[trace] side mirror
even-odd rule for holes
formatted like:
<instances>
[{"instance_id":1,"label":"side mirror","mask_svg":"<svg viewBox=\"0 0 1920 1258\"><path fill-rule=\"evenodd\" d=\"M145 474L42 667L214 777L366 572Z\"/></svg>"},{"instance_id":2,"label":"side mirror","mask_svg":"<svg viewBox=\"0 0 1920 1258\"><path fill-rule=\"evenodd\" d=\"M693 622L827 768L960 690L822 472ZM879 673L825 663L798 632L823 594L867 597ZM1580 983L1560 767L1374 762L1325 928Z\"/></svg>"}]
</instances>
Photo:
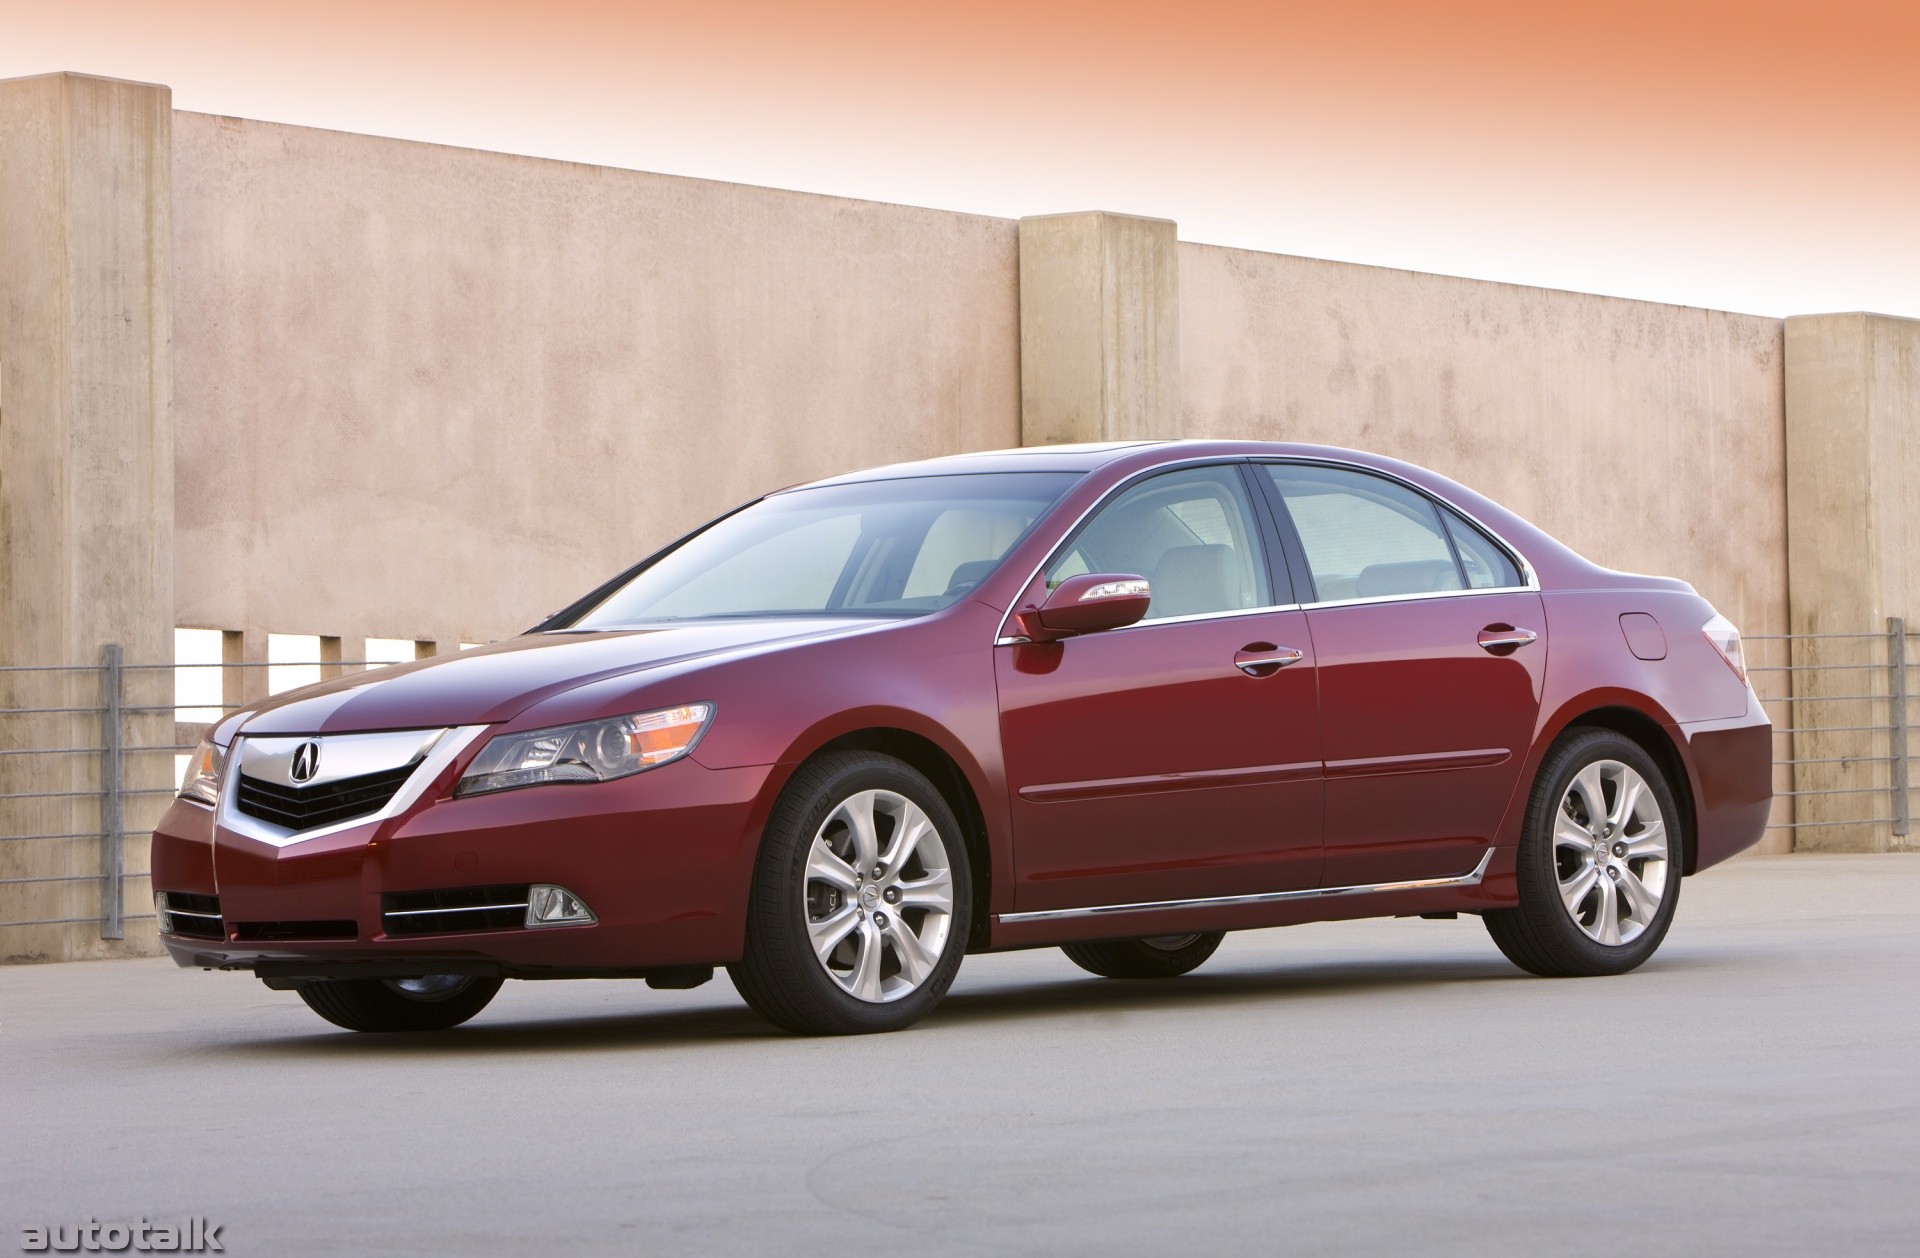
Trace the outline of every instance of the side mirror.
<instances>
[{"instance_id":1,"label":"side mirror","mask_svg":"<svg viewBox=\"0 0 1920 1258\"><path fill-rule=\"evenodd\" d=\"M1052 591L1040 606L1023 609L1018 616L1024 635L1034 642L1051 642L1070 636L1113 629L1133 624L1143 618L1151 603L1150 583L1143 577L1122 574L1086 574L1069 578Z\"/></svg>"}]
</instances>

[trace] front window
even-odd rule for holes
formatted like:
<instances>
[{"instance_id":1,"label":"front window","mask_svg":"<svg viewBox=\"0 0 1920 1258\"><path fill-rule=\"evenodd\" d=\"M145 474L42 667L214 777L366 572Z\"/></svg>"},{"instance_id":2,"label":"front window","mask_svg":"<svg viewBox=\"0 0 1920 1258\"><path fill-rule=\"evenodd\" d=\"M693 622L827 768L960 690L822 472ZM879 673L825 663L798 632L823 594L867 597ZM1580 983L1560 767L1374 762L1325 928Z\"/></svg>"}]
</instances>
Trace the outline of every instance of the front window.
<instances>
[{"instance_id":1,"label":"front window","mask_svg":"<svg viewBox=\"0 0 1920 1258\"><path fill-rule=\"evenodd\" d=\"M1152 596L1144 621L1256 609L1271 603L1266 564L1251 506L1236 465L1218 465L1159 474L1130 487L1107 505L1049 566L1045 577L1050 590L1068 578L1090 572L1142 576L1148 579Z\"/></svg>"},{"instance_id":2,"label":"front window","mask_svg":"<svg viewBox=\"0 0 1920 1258\"><path fill-rule=\"evenodd\" d=\"M718 522L653 563L567 627L593 629L725 617L833 615L915 615L940 610L958 601L985 579L1042 514L1081 476L1077 473L1033 472L920 477L822 486L774 495Z\"/></svg>"}]
</instances>

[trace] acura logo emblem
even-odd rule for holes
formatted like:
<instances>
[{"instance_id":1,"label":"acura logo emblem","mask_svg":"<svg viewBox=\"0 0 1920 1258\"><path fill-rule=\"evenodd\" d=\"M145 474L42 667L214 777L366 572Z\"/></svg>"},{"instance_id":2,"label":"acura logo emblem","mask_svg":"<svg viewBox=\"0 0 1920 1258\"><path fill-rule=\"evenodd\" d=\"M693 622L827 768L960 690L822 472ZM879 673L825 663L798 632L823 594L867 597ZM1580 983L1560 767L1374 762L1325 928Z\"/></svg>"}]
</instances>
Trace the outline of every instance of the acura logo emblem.
<instances>
[{"instance_id":1,"label":"acura logo emblem","mask_svg":"<svg viewBox=\"0 0 1920 1258\"><path fill-rule=\"evenodd\" d=\"M289 771L290 780L297 785L309 782L317 772L320 747L316 741L308 741L301 744L295 751Z\"/></svg>"}]
</instances>

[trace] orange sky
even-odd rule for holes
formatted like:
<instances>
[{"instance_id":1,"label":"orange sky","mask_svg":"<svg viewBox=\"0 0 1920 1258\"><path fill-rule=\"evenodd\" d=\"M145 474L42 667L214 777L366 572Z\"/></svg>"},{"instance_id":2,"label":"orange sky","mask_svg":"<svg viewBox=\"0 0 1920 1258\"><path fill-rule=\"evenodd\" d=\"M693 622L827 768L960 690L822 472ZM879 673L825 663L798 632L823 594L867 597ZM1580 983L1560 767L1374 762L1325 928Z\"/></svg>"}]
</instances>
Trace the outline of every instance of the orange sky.
<instances>
[{"instance_id":1,"label":"orange sky","mask_svg":"<svg viewBox=\"0 0 1920 1258\"><path fill-rule=\"evenodd\" d=\"M169 83L177 107L1009 216L1098 207L1172 217L1192 240L1775 314L1860 307L1920 317L1920 0L1531 0L1355 0L1307 3L870 2L484 3L0 0L0 77L64 68Z\"/></svg>"}]
</instances>

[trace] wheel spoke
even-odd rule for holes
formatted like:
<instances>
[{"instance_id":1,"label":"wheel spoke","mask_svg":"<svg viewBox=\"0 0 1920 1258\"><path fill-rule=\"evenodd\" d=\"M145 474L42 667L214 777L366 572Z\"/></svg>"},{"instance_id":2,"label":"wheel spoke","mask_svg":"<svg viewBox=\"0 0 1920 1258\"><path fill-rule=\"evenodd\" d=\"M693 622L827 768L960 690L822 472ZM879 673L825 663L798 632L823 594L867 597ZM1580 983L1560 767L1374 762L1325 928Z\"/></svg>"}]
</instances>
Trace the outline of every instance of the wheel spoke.
<instances>
[{"instance_id":1,"label":"wheel spoke","mask_svg":"<svg viewBox=\"0 0 1920 1258\"><path fill-rule=\"evenodd\" d=\"M808 859L806 874L808 881L825 883L851 895L857 886L856 872L850 865L836 854L823 839L815 842Z\"/></svg>"},{"instance_id":2,"label":"wheel spoke","mask_svg":"<svg viewBox=\"0 0 1920 1258\"><path fill-rule=\"evenodd\" d=\"M1595 884L1599 891L1597 916L1591 933L1603 945L1618 945L1621 941L1618 916L1618 903L1616 887L1612 879L1603 877L1597 879Z\"/></svg>"},{"instance_id":3,"label":"wheel spoke","mask_svg":"<svg viewBox=\"0 0 1920 1258\"><path fill-rule=\"evenodd\" d=\"M1562 811L1555 814L1554 835L1554 842L1557 847L1570 847L1589 854L1593 851L1594 837L1592 833Z\"/></svg>"},{"instance_id":4,"label":"wheel spoke","mask_svg":"<svg viewBox=\"0 0 1920 1258\"><path fill-rule=\"evenodd\" d=\"M883 945L880 931L869 919L859 922L859 936L858 951L853 971L845 982L852 994L863 1000L878 1002L883 999L881 968Z\"/></svg>"},{"instance_id":5,"label":"wheel spoke","mask_svg":"<svg viewBox=\"0 0 1920 1258\"><path fill-rule=\"evenodd\" d=\"M1569 786L1569 794L1578 796L1587 815L1588 825L1597 829L1600 822L1608 817L1601 764L1597 762L1584 767Z\"/></svg>"},{"instance_id":6,"label":"wheel spoke","mask_svg":"<svg viewBox=\"0 0 1920 1258\"><path fill-rule=\"evenodd\" d=\"M853 866L864 873L877 862L879 853L875 812L877 791L864 791L853 795L840 806L835 815L848 825L853 849Z\"/></svg>"},{"instance_id":7,"label":"wheel spoke","mask_svg":"<svg viewBox=\"0 0 1920 1258\"><path fill-rule=\"evenodd\" d=\"M1592 865L1588 863L1571 878L1560 884L1561 896L1569 913L1577 919L1583 903L1599 878L1598 870Z\"/></svg>"},{"instance_id":8,"label":"wheel spoke","mask_svg":"<svg viewBox=\"0 0 1920 1258\"><path fill-rule=\"evenodd\" d=\"M850 903L826 918L808 923L808 930L814 949L823 963L827 962L835 949L860 922L860 914L856 904Z\"/></svg>"},{"instance_id":9,"label":"wheel spoke","mask_svg":"<svg viewBox=\"0 0 1920 1258\"><path fill-rule=\"evenodd\" d=\"M1607 818L1615 834L1623 833L1626 826L1632 819L1646 786L1644 779L1630 769L1623 769L1618 780L1614 805Z\"/></svg>"},{"instance_id":10,"label":"wheel spoke","mask_svg":"<svg viewBox=\"0 0 1920 1258\"><path fill-rule=\"evenodd\" d=\"M933 832L932 822L912 801L906 801L898 818L891 843L882 860L887 869L886 881L890 883L898 881L924 837Z\"/></svg>"},{"instance_id":11,"label":"wheel spoke","mask_svg":"<svg viewBox=\"0 0 1920 1258\"><path fill-rule=\"evenodd\" d=\"M1618 886L1627 907L1630 921L1642 928L1650 925L1663 897L1630 870L1622 873Z\"/></svg>"},{"instance_id":12,"label":"wheel spoke","mask_svg":"<svg viewBox=\"0 0 1920 1258\"><path fill-rule=\"evenodd\" d=\"M927 949L920 939L905 922L896 918L895 924L888 934L899 962L901 977L915 988L933 971L937 957Z\"/></svg>"},{"instance_id":13,"label":"wheel spoke","mask_svg":"<svg viewBox=\"0 0 1920 1258\"><path fill-rule=\"evenodd\" d=\"M931 871L925 878L899 882L897 886L901 893L899 908L926 908L945 912L951 910L953 899L952 879L949 871L943 868Z\"/></svg>"},{"instance_id":14,"label":"wheel spoke","mask_svg":"<svg viewBox=\"0 0 1920 1258\"><path fill-rule=\"evenodd\" d=\"M1631 860L1649 857L1664 859L1668 854L1667 836L1662 822L1655 821L1647 824L1641 832L1626 839L1627 849L1625 859Z\"/></svg>"}]
</instances>

